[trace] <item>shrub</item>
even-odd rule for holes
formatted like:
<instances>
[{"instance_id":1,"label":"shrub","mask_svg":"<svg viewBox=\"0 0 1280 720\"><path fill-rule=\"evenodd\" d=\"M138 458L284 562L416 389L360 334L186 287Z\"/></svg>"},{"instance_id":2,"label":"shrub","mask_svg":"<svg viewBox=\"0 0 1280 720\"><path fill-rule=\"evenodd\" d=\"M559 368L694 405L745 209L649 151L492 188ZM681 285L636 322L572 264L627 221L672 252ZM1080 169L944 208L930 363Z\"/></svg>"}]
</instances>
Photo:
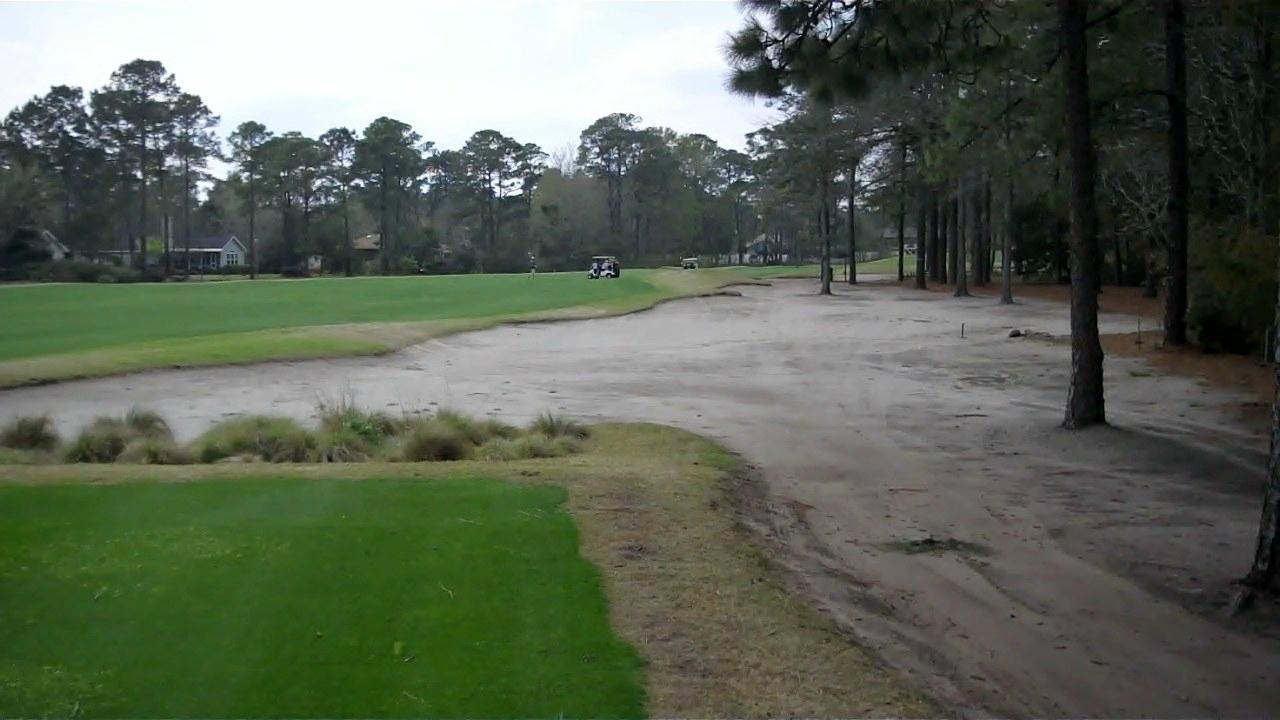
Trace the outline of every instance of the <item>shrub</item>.
<instances>
[{"instance_id":1,"label":"shrub","mask_svg":"<svg viewBox=\"0 0 1280 720\"><path fill-rule=\"evenodd\" d=\"M488 438L495 438L512 439L520 436L520 430L514 426L493 418L489 418L479 422Z\"/></svg>"},{"instance_id":2,"label":"shrub","mask_svg":"<svg viewBox=\"0 0 1280 720\"><path fill-rule=\"evenodd\" d=\"M436 421L455 430L466 438L471 444L478 445L483 443L490 437L488 425L477 421L471 417L451 409L446 408L438 411L435 415Z\"/></svg>"},{"instance_id":3,"label":"shrub","mask_svg":"<svg viewBox=\"0 0 1280 720\"><path fill-rule=\"evenodd\" d=\"M225 265L218 271L223 275L251 275L251 267L247 265Z\"/></svg>"},{"instance_id":4,"label":"shrub","mask_svg":"<svg viewBox=\"0 0 1280 720\"><path fill-rule=\"evenodd\" d=\"M136 433L120 418L101 417L96 419L83 429L67 449L65 455L66 462L75 463L113 463L131 440L135 439Z\"/></svg>"},{"instance_id":5,"label":"shrub","mask_svg":"<svg viewBox=\"0 0 1280 720\"><path fill-rule=\"evenodd\" d=\"M140 281L142 274L136 268L105 265L99 265L99 267L109 268L108 273L113 277L115 282L128 283L132 283Z\"/></svg>"},{"instance_id":6,"label":"shrub","mask_svg":"<svg viewBox=\"0 0 1280 720\"><path fill-rule=\"evenodd\" d=\"M394 460L408 462L447 461L463 460L469 456L473 448L473 443L460 431L455 427L437 419L433 419L412 424L402 436L398 448L390 457Z\"/></svg>"},{"instance_id":7,"label":"shrub","mask_svg":"<svg viewBox=\"0 0 1280 720\"><path fill-rule=\"evenodd\" d=\"M402 428L402 423L384 412L367 412L360 409L349 394L345 394L335 400L322 400L317 403L317 412L319 416L321 429L331 433L337 433L345 430L353 432L364 438L368 443L381 444L387 438L397 434Z\"/></svg>"},{"instance_id":8,"label":"shrub","mask_svg":"<svg viewBox=\"0 0 1280 720\"><path fill-rule=\"evenodd\" d=\"M46 232L37 227L23 226L15 229L10 237L0 243L0 266L11 267L17 267L27 264L45 262L50 260L52 255L47 246L43 241L42 236Z\"/></svg>"},{"instance_id":9,"label":"shrub","mask_svg":"<svg viewBox=\"0 0 1280 720\"><path fill-rule=\"evenodd\" d=\"M1259 334L1255 328L1248 327L1231 295L1209 286L1201 286L1196 288L1188 310L1188 328L1202 348L1207 352L1247 353L1260 346Z\"/></svg>"},{"instance_id":10,"label":"shrub","mask_svg":"<svg viewBox=\"0 0 1280 720\"><path fill-rule=\"evenodd\" d=\"M590 433L587 427L573 420L549 412L545 412L537 417L531 425L531 430L551 438L562 437L585 439L589 437Z\"/></svg>"},{"instance_id":11,"label":"shrub","mask_svg":"<svg viewBox=\"0 0 1280 720\"><path fill-rule=\"evenodd\" d=\"M81 260L66 260L55 262L47 262L26 266L27 279L39 282L98 282L109 283L122 282L126 283L138 281L142 275L139 271L133 268Z\"/></svg>"},{"instance_id":12,"label":"shrub","mask_svg":"<svg viewBox=\"0 0 1280 720\"><path fill-rule=\"evenodd\" d=\"M514 439L495 438L486 443L478 449L479 456L485 460L498 461L559 457L580 451L579 441L566 437L553 438L542 434L532 434Z\"/></svg>"},{"instance_id":13,"label":"shrub","mask_svg":"<svg viewBox=\"0 0 1280 720\"><path fill-rule=\"evenodd\" d=\"M520 459L515 440L504 438L493 438L476 449L476 454L481 459L491 461L508 461Z\"/></svg>"},{"instance_id":14,"label":"shrub","mask_svg":"<svg viewBox=\"0 0 1280 720\"><path fill-rule=\"evenodd\" d=\"M1207 236L1207 228L1197 226L1195 241L1192 245L1194 251L1191 296L1188 311L1188 328L1198 344L1208 352L1224 352L1247 353L1260 349L1273 318L1276 293L1276 243L1255 231L1244 231L1231 238Z\"/></svg>"},{"instance_id":15,"label":"shrub","mask_svg":"<svg viewBox=\"0 0 1280 720\"><path fill-rule=\"evenodd\" d=\"M349 428L342 428L335 431L322 432L317 438L316 447L312 457L317 462L360 462L368 460L374 455L374 444L364 435Z\"/></svg>"},{"instance_id":16,"label":"shrub","mask_svg":"<svg viewBox=\"0 0 1280 720\"><path fill-rule=\"evenodd\" d=\"M190 464L194 459L191 451L177 444L171 438L156 436L145 436L136 438L128 443L116 459L117 462L135 464L179 465Z\"/></svg>"},{"instance_id":17,"label":"shrub","mask_svg":"<svg viewBox=\"0 0 1280 720\"><path fill-rule=\"evenodd\" d=\"M125 424L133 431L142 437L172 439L172 432L167 422L159 414L154 411L140 408L135 406L129 410L125 417Z\"/></svg>"},{"instance_id":18,"label":"shrub","mask_svg":"<svg viewBox=\"0 0 1280 720\"><path fill-rule=\"evenodd\" d=\"M32 450L0 447L0 465L23 465L44 464L52 461L53 457L49 452L38 450Z\"/></svg>"},{"instance_id":19,"label":"shrub","mask_svg":"<svg viewBox=\"0 0 1280 720\"><path fill-rule=\"evenodd\" d=\"M20 450L36 450L51 451L57 446L59 439L52 422L48 416L29 416L16 418L0 430L0 446Z\"/></svg>"},{"instance_id":20,"label":"shrub","mask_svg":"<svg viewBox=\"0 0 1280 720\"><path fill-rule=\"evenodd\" d=\"M194 444L195 453L201 462L207 463L238 455L249 455L270 462L305 462L316 448L316 441L312 434L292 419L282 417L262 416L248 416L224 421L207 430Z\"/></svg>"}]
</instances>

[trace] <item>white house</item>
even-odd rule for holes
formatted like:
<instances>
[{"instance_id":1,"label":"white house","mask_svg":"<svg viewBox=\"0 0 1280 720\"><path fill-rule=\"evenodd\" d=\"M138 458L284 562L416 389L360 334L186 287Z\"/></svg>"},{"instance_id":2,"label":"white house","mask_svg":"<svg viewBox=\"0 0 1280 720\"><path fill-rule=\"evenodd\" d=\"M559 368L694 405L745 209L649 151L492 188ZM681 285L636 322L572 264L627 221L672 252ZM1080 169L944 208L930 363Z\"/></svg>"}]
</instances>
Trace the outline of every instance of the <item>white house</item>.
<instances>
[{"instance_id":1,"label":"white house","mask_svg":"<svg viewBox=\"0 0 1280 720\"><path fill-rule=\"evenodd\" d=\"M247 249L236 236L213 236L197 239L192 239L190 243L190 258L187 257L188 249L182 240L175 241L172 250L174 267L192 272L205 272L218 270L227 266L244 265L248 263Z\"/></svg>"},{"instance_id":2,"label":"white house","mask_svg":"<svg viewBox=\"0 0 1280 720\"><path fill-rule=\"evenodd\" d=\"M903 236L904 250L905 254L914 254L918 248L916 228L909 225L904 225ZM893 248L892 254L896 254L896 246L898 237L896 226L888 226L882 232L882 244L886 247Z\"/></svg>"}]
</instances>

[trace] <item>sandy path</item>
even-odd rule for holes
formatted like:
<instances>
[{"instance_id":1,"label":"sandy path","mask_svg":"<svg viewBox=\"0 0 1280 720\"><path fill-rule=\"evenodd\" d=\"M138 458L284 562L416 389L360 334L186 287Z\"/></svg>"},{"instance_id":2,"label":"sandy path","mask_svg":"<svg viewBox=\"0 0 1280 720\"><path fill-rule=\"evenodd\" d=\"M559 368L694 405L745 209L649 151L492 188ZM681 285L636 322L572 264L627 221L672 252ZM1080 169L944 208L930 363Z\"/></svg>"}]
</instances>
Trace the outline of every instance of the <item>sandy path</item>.
<instances>
[{"instance_id":1,"label":"sandy path","mask_svg":"<svg viewBox=\"0 0 1280 720\"><path fill-rule=\"evenodd\" d=\"M188 437L224 415L254 411L310 416L316 396L350 387L366 406L413 409L439 404L521 420L547 408L590 418L651 420L675 424L722 440L758 465L771 495L757 522L821 607L940 697L974 713L1068 716L1265 716L1280 708L1280 645L1229 629L1202 613L1246 567L1257 520L1264 439L1237 424L1221 406L1235 398L1180 378L1154 376L1140 360L1108 359L1108 410L1114 427L1071 433L1060 430L1068 352L1066 345L1006 337L1010 326L1065 334L1066 307L1034 301L1007 309L986 298L963 300L890 287L841 289L834 298L817 298L807 280L742 289L743 297L687 300L621 318L496 329L434 341L385 357L152 373L0 392L0 416L47 411L70 428L95 414L123 411L135 403L161 410ZM904 554L886 544L931 536L982 544L990 555ZM1132 318L1104 316L1104 330L1129 330Z\"/></svg>"}]
</instances>

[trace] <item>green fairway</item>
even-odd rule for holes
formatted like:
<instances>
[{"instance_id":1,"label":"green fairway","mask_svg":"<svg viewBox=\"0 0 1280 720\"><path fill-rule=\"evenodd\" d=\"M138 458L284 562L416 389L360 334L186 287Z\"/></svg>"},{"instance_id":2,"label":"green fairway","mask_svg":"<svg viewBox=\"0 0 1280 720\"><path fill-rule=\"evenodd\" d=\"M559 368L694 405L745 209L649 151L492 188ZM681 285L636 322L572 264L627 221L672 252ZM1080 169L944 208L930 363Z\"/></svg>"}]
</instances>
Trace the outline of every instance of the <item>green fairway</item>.
<instances>
[{"instance_id":1,"label":"green fairway","mask_svg":"<svg viewBox=\"0 0 1280 720\"><path fill-rule=\"evenodd\" d=\"M896 253L874 261L859 263L857 268L859 273L896 275L898 267L898 257ZM913 254L904 256L903 261L904 274L914 276L916 264L916 256Z\"/></svg>"},{"instance_id":2,"label":"green fairway","mask_svg":"<svg viewBox=\"0 0 1280 720\"><path fill-rule=\"evenodd\" d=\"M627 272L616 281L587 281L581 273L544 274L532 280L523 275L476 275L374 278L333 278L245 282L106 285L89 283L26 286L0 289L0 361L166 339L185 338L277 328L351 323L416 321L479 317L608 302L657 292L642 272Z\"/></svg>"},{"instance_id":3,"label":"green fairway","mask_svg":"<svg viewBox=\"0 0 1280 720\"><path fill-rule=\"evenodd\" d=\"M760 279L817 278L819 274L819 264L807 264L802 266L788 265L754 266L741 269L746 275ZM896 254L875 260L858 263L857 270L860 274L896 274L898 259ZM916 259L914 255L907 255L904 259L904 270L907 275L914 275ZM833 265L836 280L844 280L844 265L842 260L836 260Z\"/></svg>"},{"instance_id":4,"label":"green fairway","mask_svg":"<svg viewBox=\"0 0 1280 720\"><path fill-rule=\"evenodd\" d=\"M789 265L748 266L741 269L744 273L754 278L767 280L772 279L810 278L816 279L819 274L819 265L815 264L799 265Z\"/></svg>"},{"instance_id":5,"label":"green fairway","mask_svg":"<svg viewBox=\"0 0 1280 720\"><path fill-rule=\"evenodd\" d=\"M455 331L483 328L500 322L597 316L646 308L663 299L712 291L723 285L751 279L732 268L685 273L678 270L630 270L616 280L589 281L582 273L480 275L356 278L160 284L55 284L0 287L0 387L164 367L220 364L378 353Z\"/></svg>"},{"instance_id":6,"label":"green fairway","mask_svg":"<svg viewBox=\"0 0 1280 720\"><path fill-rule=\"evenodd\" d=\"M636 717L645 711L640 657L611 633L598 572L579 555L577 529L563 507L563 488L461 477L447 480L254 479L167 483L0 485L0 506L6 509L0 540L0 716L127 717Z\"/></svg>"}]
</instances>

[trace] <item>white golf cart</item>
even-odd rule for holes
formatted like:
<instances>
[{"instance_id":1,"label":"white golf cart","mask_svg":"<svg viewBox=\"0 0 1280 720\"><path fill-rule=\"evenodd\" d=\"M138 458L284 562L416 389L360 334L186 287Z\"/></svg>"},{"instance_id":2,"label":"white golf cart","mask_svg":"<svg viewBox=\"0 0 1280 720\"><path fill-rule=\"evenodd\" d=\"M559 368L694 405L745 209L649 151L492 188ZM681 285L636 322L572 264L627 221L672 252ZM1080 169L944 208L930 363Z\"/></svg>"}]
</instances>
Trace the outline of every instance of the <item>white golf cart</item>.
<instances>
[{"instance_id":1,"label":"white golf cart","mask_svg":"<svg viewBox=\"0 0 1280 720\"><path fill-rule=\"evenodd\" d=\"M587 279L612 279L620 277L621 271L620 263L615 256L593 256L591 265L587 275Z\"/></svg>"}]
</instances>

